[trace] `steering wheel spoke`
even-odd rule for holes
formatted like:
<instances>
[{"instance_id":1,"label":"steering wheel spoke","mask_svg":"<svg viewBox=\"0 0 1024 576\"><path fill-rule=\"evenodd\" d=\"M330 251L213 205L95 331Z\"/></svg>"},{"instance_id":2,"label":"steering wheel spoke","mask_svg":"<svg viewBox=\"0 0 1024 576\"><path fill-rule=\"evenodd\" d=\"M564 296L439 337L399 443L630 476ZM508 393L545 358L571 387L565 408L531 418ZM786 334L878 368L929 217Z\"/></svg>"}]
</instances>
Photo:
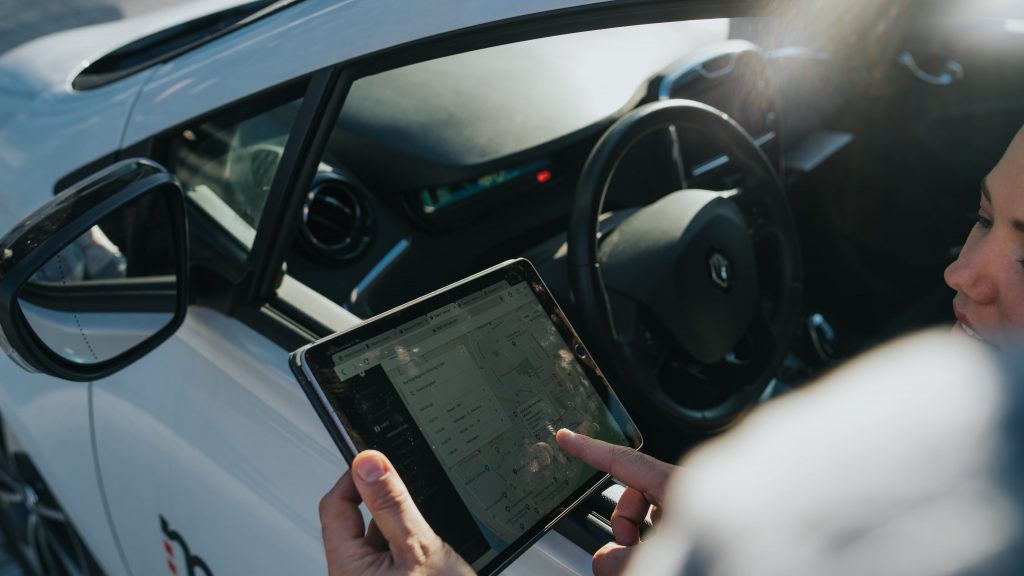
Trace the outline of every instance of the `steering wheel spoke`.
<instances>
[{"instance_id":1,"label":"steering wheel spoke","mask_svg":"<svg viewBox=\"0 0 1024 576\"><path fill-rule=\"evenodd\" d=\"M729 198L739 207L746 221L750 237L755 244L772 234L774 227L771 220L770 207L766 204L763 194L758 194L757 190L750 186L737 188L737 193Z\"/></svg>"},{"instance_id":2,"label":"steering wheel spoke","mask_svg":"<svg viewBox=\"0 0 1024 576\"><path fill-rule=\"evenodd\" d=\"M608 294L615 330L614 339L619 346L629 350L636 362L641 362L648 366L655 367L663 361L671 346L670 341L653 320L652 315L645 305L630 296L618 291L609 289Z\"/></svg>"}]
</instances>

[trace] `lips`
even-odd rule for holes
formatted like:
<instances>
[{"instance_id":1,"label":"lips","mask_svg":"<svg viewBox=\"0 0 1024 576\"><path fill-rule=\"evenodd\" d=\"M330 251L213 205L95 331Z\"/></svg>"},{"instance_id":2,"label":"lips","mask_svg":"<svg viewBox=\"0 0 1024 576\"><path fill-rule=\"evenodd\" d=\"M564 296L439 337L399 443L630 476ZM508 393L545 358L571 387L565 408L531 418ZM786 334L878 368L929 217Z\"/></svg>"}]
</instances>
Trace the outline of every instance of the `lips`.
<instances>
[{"instance_id":1,"label":"lips","mask_svg":"<svg viewBox=\"0 0 1024 576\"><path fill-rule=\"evenodd\" d=\"M954 328L958 328L965 334L984 343L986 340L977 330L971 322L967 315L957 308L954 303L954 313L957 319L957 322Z\"/></svg>"}]
</instances>

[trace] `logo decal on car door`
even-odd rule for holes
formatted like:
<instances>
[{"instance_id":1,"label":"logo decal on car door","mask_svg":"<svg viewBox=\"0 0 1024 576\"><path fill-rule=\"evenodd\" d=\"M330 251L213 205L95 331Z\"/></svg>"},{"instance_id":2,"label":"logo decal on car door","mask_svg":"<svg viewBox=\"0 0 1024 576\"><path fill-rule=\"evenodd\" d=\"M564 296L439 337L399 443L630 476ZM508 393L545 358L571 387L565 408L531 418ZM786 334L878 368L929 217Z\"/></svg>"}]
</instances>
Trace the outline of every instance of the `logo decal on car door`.
<instances>
[{"instance_id":1,"label":"logo decal on car door","mask_svg":"<svg viewBox=\"0 0 1024 576\"><path fill-rule=\"evenodd\" d=\"M204 561L199 557L191 553L187 544L181 534L171 528L167 520L160 514L160 525L165 538L163 544L164 550L167 555L167 566L170 573L175 576L213 576L212 572ZM183 562L177 562L174 546L171 544L175 542L180 550Z\"/></svg>"}]
</instances>

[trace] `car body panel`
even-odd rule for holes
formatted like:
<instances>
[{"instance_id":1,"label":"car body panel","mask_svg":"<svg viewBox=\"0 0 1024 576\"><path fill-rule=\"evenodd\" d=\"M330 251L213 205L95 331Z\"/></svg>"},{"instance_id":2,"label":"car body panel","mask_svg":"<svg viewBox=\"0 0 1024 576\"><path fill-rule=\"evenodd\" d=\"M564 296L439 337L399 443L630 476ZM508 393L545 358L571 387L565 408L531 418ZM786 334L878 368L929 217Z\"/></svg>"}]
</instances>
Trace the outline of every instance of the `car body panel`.
<instances>
[{"instance_id":1,"label":"car body panel","mask_svg":"<svg viewBox=\"0 0 1024 576\"><path fill-rule=\"evenodd\" d=\"M27 81L7 57L0 64L0 191L0 229L10 229L19 219L52 198L58 180L71 171L117 150L131 106L149 71L115 85L84 93L74 93L58 85ZM47 376L28 374L5 356L0 362L0 401L6 423L22 448L27 452L93 553L110 576L126 573L108 518L94 458L91 425L90 384L70 382ZM45 51L39 60L18 56L27 69L35 62L41 71L49 65Z\"/></svg>"},{"instance_id":2,"label":"car body panel","mask_svg":"<svg viewBox=\"0 0 1024 576\"><path fill-rule=\"evenodd\" d=\"M88 64L111 52L132 42L179 24L247 2L252 0L194 0L160 9L128 19L75 28L42 37L16 47L4 54L0 62L3 73L0 77L0 91L12 91L32 95L58 91L70 91L71 82L76 74Z\"/></svg>"},{"instance_id":3,"label":"car body panel","mask_svg":"<svg viewBox=\"0 0 1024 576\"><path fill-rule=\"evenodd\" d=\"M15 48L0 56L0 187L4 192L0 199L0 229L7 230L22 216L41 204L56 192L55 184L70 172L118 150L122 142L123 129L139 91L156 68L151 68L112 84L86 91L76 91L71 88L71 80L88 62L130 42L174 25L242 3L247 0L198 0L130 19L74 29L40 38Z\"/></svg>"},{"instance_id":4,"label":"car body panel","mask_svg":"<svg viewBox=\"0 0 1024 576\"><path fill-rule=\"evenodd\" d=\"M202 558L214 574L259 573L325 573L316 508L318 501L344 469L344 463L287 367L287 352L236 320L209 309L192 307L182 328L160 348L122 372L94 384L94 412L98 459L114 523L133 574L159 574L167 571L160 516L186 541L192 554ZM183 565L182 550L178 550L177 566Z\"/></svg>"},{"instance_id":5,"label":"car body panel","mask_svg":"<svg viewBox=\"0 0 1024 576\"><path fill-rule=\"evenodd\" d=\"M110 526L94 457L91 429L90 384L70 382L39 374L29 374L4 355L0 360L0 404L3 408L4 422L15 437L21 449L32 456L33 463L46 479L49 486L94 555L110 576L127 574Z\"/></svg>"},{"instance_id":6,"label":"car body panel","mask_svg":"<svg viewBox=\"0 0 1024 576\"><path fill-rule=\"evenodd\" d=\"M121 141L122 130L139 89L146 78L147 73L117 84L83 93L58 90L32 95L11 93L0 90L0 151L0 202L0 229L9 229L22 217L52 197L57 183L70 172L116 151ZM0 79L7 73L7 69L0 66Z\"/></svg>"},{"instance_id":7,"label":"car body panel","mask_svg":"<svg viewBox=\"0 0 1024 576\"><path fill-rule=\"evenodd\" d=\"M326 573L317 512L318 501L347 467L287 366L287 352L234 319L208 309L193 307L180 331L156 351L125 370L93 385L95 428L98 457L112 518L133 574L166 574L168 559L180 567L186 563L184 548L170 540L173 554L166 554L161 518L187 543L188 553L201 560L213 574L317 574ZM506 570L506 574L584 574L590 568L590 555L556 533L548 535Z\"/></svg>"}]
</instances>

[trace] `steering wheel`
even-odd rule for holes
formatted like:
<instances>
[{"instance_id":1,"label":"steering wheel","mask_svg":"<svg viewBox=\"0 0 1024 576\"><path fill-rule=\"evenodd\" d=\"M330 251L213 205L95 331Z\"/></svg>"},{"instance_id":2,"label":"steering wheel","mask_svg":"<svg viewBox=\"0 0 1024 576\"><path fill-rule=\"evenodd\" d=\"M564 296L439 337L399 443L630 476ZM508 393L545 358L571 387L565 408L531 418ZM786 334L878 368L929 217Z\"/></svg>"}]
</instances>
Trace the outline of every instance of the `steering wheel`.
<instances>
[{"instance_id":1,"label":"steering wheel","mask_svg":"<svg viewBox=\"0 0 1024 576\"><path fill-rule=\"evenodd\" d=\"M802 267L797 235L781 180L766 156L737 123L720 110L695 101L665 100L642 105L616 121L600 139L586 161L577 188L568 236L569 275L579 321L597 350L610 360L622 382L616 389L627 403L656 411L664 423L693 432L709 432L726 426L756 402L784 359L798 324L802 289ZM713 137L743 177L740 187L726 192L690 189L673 192L636 211L612 229L600 232L603 201L616 166L633 145L647 134L671 127Z\"/></svg>"}]
</instances>

